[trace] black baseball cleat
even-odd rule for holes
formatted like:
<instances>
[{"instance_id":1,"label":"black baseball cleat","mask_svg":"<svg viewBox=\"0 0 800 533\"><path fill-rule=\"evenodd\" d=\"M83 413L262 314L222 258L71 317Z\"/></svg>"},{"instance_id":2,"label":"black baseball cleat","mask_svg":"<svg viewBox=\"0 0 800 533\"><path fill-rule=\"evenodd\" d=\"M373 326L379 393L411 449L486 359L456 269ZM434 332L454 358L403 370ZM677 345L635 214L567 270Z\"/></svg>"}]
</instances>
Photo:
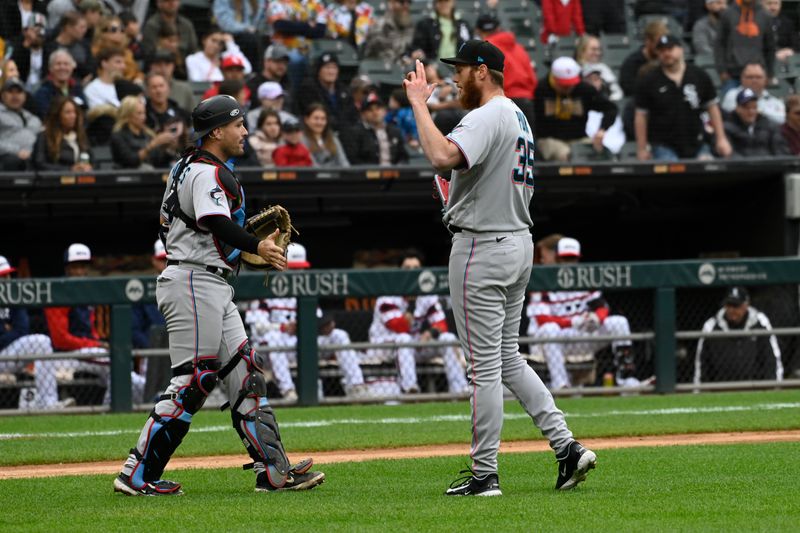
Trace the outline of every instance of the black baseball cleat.
<instances>
[{"instance_id":1,"label":"black baseball cleat","mask_svg":"<svg viewBox=\"0 0 800 533\"><path fill-rule=\"evenodd\" d=\"M567 447L567 456L559 461L558 476L555 488L557 490L570 490L586 479L588 472L596 467L597 458L594 452L584 447L575 440Z\"/></svg>"},{"instance_id":2,"label":"black baseball cleat","mask_svg":"<svg viewBox=\"0 0 800 533\"><path fill-rule=\"evenodd\" d=\"M293 470L289 474L285 483L282 487L277 488L269 483L266 472L259 473L256 479L256 483L255 492L271 492L286 491L309 490L323 483L325 479L325 473L318 471L307 471L300 473Z\"/></svg>"},{"instance_id":3,"label":"black baseball cleat","mask_svg":"<svg viewBox=\"0 0 800 533\"><path fill-rule=\"evenodd\" d=\"M115 492L119 492L126 495L133 496L175 496L183 494L180 484L172 481L162 480L147 482L141 487L137 488L133 485L129 476L121 473L115 479L113 484Z\"/></svg>"},{"instance_id":4,"label":"black baseball cleat","mask_svg":"<svg viewBox=\"0 0 800 533\"><path fill-rule=\"evenodd\" d=\"M451 496L498 496L502 495L499 485L498 475L495 473L486 474L482 476L476 476L471 469L461 470L460 474L468 474L455 480L454 480L445 494Z\"/></svg>"}]
</instances>

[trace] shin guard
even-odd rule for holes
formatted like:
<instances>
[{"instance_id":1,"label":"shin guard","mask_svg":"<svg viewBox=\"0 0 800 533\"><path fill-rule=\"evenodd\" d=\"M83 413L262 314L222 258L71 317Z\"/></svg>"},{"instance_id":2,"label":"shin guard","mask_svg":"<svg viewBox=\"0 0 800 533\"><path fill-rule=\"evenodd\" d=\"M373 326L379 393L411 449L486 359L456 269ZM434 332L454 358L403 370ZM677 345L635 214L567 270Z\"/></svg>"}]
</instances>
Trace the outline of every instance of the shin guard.
<instances>
[{"instance_id":1,"label":"shin guard","mask_svg":"<svg viewBox=\"0 0 800 533\"><path fill-rule=\"evenodd\" d=\"M158 481L172 455L188 432L193 415L200 409L218 383L217 372L220 365L215 357L206 357L186 364L173 370L174 377L170 389L178 385L177 392L162 395L153 410L137 445L130 453L137 459L130 475L131 481L135 488L141 487L147 482Z\"/></svg>"},{"instance_id":2,"label":"shin guard","mask_svg":"<svg viewBox=\"0 0 800 533\"><path fill-rule=\"evenodd\" d=\"M245 379L237 401L232 407L232 419L233 425L240 437L254 463L245 467L253 466L256 471L264 470L271 485L276 488L280 488L285 484L290 468L289 461L282 444L277 422L272 409L269 405L266 398L266 382L262 374L254 369ZM253 400L253 407L248 410L243 404L247 398Z\"/></svg>"}]
</instances>

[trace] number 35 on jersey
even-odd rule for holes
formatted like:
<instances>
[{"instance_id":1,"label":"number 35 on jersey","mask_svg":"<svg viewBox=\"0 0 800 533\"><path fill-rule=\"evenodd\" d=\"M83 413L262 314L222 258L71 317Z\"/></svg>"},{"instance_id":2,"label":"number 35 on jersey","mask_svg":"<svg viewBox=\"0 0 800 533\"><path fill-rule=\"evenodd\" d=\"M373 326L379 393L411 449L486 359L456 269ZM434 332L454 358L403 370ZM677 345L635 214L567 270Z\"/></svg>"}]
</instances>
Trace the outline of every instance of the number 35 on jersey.
<instances>
[{"instance_id":1,"label":"number 35 on jersey","mask_svg":"<svg viewBox=\"0 0 800 533\"><path fill-rule=\"evenodd\" d=\"M533 188L534 186L533 170L534 158L534 143L531 131L525 116L520 111L516 112L520 130L520 135L516 142L517 166L513 169L511 178L515 184Z\"/></svg>"}]
</instances>

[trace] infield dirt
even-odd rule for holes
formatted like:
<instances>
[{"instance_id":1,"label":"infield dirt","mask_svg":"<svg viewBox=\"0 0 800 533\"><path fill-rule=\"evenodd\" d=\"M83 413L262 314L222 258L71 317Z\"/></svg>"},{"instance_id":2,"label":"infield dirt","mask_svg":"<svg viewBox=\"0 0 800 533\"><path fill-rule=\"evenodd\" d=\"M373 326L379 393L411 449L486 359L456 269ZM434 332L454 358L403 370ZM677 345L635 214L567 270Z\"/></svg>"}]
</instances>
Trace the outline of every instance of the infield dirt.
<instances>
[{"instance_id":1,"label":"infield dirt","mask_svg":"<svg viewBox=\"0 0 800 533\"><path fill-rule=\"evenodd\" d=\"M800 441L800 429L789 431L705 433L626 437L580 439L583 445L594 450L621 448L702 445L718 445L742 443L791 442ZM290 459L295 461L312 455L316 464L355 462L384 459L405 459L447 456L468 455L470 449L464 444L450 444L395 448L342 450L307 453L297 452L290 453ZM112 475L118 472L123 459L113 461L28 465L0 467L0 480L4 479L107 474ZM170 461L169 470L239 467L250 459L244 454L238 455L191 457L175 457ZM504 442L501 446L500 453L520 453L549 451L549 446L544 440Z\"/></svg>"}]
</instances>

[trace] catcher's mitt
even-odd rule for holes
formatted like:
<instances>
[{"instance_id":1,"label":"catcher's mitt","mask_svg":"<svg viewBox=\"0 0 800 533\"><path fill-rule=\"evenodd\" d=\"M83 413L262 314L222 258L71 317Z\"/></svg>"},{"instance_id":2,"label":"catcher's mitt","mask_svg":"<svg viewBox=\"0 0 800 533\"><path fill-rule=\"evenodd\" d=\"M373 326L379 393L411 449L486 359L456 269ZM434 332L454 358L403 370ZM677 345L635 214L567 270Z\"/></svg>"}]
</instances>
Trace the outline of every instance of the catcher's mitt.
<instances>
[{"instance_id":1,"label":"catcher's mitt","mask_svg":"<svg viewBox=\"0 0 800 533\"><path fill-rule=\"evenodd\" d=\"M291 238L291 232L299 233L292 225L289 213L285 208L279 205L275 205L264 209L259 213L247 219L244 225L244 229L261 240L272 234L277 229L281 230L275 242L285 253ZM259 255L241 251L241 261L248 267L259 270L268 270L273 267Z\"/></svg>"}]
</instances>

